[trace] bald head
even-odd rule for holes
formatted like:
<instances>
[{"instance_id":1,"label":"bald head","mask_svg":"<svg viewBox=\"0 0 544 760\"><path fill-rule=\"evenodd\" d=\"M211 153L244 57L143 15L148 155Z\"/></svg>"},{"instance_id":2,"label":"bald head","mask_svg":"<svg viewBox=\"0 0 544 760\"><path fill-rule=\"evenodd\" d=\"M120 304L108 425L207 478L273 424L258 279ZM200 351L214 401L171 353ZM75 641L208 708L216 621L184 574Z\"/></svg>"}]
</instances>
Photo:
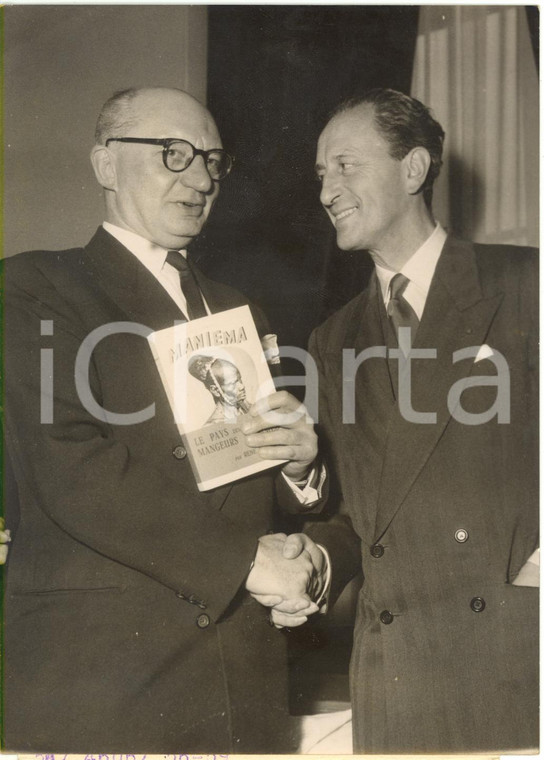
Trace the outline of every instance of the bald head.
<instances>
[{"instance_id":1,"label":"bald head","mask_svg":"<svg viewBox=\"0 0 544 760\"><path fill-rule=\"evenodd\" d=\"M171 171L165 164L165 145L153 144L160 140L173 139L187 142L200 151L209 151L223 147L213 118L207 109L188 93L174 88L144 88L125 90L117 93L105 103L97 122L96 141L91 157L96 176L105 191L107 221L133 232L162 247L178 250L187 246L198 236L207 218L219 191L218 182L212 179L203 156L198 153L183 171ZM140 142L107 142L113 138L138 138Z\"/></svg>"}]
</instances>

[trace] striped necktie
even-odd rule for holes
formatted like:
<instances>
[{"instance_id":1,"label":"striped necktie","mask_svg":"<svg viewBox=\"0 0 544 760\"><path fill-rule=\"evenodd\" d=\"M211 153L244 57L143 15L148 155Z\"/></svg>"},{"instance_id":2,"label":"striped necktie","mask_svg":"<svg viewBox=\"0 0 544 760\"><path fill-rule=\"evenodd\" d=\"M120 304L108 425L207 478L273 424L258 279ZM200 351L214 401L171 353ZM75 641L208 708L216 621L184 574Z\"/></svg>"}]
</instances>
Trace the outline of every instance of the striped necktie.
<instances>
[{"instance_id":1,"label":"striped necktie","mask_svg":"<svg viewBox=\"0 0 544 760\"><path fill-rule=\"evenodd\" d=\"M390 283L390 299L387 308L387 313L393 325L397 339L399 327L411 327L411 341L413 341L419 325L419 320L415 312L409 303L404 297L403 294L410 281L405 275L398 273L392 279Z\"/></svg>"}]
</instances>

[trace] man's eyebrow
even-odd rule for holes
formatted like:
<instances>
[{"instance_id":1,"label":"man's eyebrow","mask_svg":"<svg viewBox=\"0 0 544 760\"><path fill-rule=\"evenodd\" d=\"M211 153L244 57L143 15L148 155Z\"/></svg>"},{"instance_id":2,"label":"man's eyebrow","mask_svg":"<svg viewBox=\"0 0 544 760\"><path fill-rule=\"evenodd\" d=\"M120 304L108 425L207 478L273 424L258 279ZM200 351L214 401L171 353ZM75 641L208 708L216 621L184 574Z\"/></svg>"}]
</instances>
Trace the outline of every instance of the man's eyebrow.
<instances>
[{"instance_id":1,"label":"man's eyebrow","mask_svg":"<svg viewBox=\"0 0 544 760\"><path fill-rule=\"evenodd\" d=\"M348 148L347 148L340 151L333 156L330 160L338 162L347 157L351 157L354 155L354 151ZM320 169L324 169L325 167L324 165L317 163L314 167L316 171Z\"/></svg>"}]
</instances>

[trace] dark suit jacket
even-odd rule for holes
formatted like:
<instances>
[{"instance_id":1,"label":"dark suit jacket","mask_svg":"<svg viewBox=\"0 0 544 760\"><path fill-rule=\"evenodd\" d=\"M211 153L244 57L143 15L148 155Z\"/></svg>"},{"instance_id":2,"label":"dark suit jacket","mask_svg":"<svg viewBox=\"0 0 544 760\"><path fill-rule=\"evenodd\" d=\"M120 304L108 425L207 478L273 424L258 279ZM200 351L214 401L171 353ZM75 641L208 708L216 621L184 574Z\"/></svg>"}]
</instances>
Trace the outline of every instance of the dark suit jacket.
<instances>
[{"instance_id":1,"label":"dark suit jacket","mask_svg":"<svg viewBox=\"0 0 544 760\"><path fill-rule=\"evenodd\" d=\"M538 544L537 273L534 251L512 247L473 245L449 238L441 254L414 346L437 349L437 358L412 361L412 408L419 412L437 412L436 424L416 424L403 418L395 401L397 362L371 357L360 365L355 381L356 423L342 423L342 393L351 394L349 379L342 382L342 348L355 349L358 356L365 348L390 344L389 327L375 274L367 290L315 331L310 344L320 370L322 441L329 448L343 501L340 516L314 529L314 536L331 550L336 592L357 550L365 578L359 597L351 669L356 752L435 752L513 750L538 745L538 590L512 585L512 581ZM461 406L472 415L490 410L497 398L496 380L497 368L490 359L451 361L454 350L486 344L503 355L509 366L510 422L498 422L496 415L484 424L467 424L447 409L448 393L454 384L472 378L477 382L462 393Z\"/></svg>"},{"instance_id":2,"label":"dark suit jacket","mask_svg":"<svg viewBox=\"0 0 544 760\"><path fill-rule=\"evenodd\" d=\"M158 330L180 319L180 311L153 276L127 250L101 228L86 248L60 252L30 252L5 262L6 308L6 419L8 447L19 488L22 515L10 557L5 595L4 746L13 751L265 752L284 747L287 698L284 638L268 625L267 613L243 589L256 550L258 537L274 529L274 470L204 494L198 491L146 339L120 330L101 340L92 354L88 378L96 401L109 412L136 412L155 402L154 418L137 425L113 425L86 412L75 387L74 366L82 341L93 330L111 322L136 322ZM242 295L199 274L201 289L213 312L247 303ZM53 423L40 424L40 360L45 368L52 350ZM254 310L259 331L267 331L262 314Z\"/></svg>"}]
</instances>

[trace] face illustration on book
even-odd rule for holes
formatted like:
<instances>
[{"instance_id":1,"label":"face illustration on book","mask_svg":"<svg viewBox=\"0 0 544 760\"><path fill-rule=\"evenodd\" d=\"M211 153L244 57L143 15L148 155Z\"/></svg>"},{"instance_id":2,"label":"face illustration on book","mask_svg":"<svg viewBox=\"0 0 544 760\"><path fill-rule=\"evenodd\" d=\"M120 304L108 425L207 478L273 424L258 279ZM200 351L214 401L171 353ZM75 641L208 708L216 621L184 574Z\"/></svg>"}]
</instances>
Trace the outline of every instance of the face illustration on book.
<instances>
[{"instance_id":1,"label":"face illustration on book","mask_svg":"<svg viewBox=\"0 0 544 760\"><path fill-rule=\"evenodd\" d=\"M241 419L249 410L256 399L263 399L275 392L275 385L269 367L270 362L277 362L280 356L275 335L267 335L264 349L249 307L244 305L159 330L150 334L148 340L177 428L188 454L188 458L199 490L207 491L279 465L282 461L275 459L264 459L258 450L249 446L240 428Z\"/></svg>"},{"instance_id":2,"label":"face illustration on book","mask_svg":"<svg viewBox=\"0 0 544 760\"><path fill-rule=\"evenodd\" d=\"M244 414L249 410L250 404L246 398L246 389L240 373L236 365L225 359L202 355L196 355L190 358L188 366L189 372L203 383L213 397L215 405L215 410L205 424L210 424L225 421L234 422L240 415Z\"/></svg>"}]
</instances>

